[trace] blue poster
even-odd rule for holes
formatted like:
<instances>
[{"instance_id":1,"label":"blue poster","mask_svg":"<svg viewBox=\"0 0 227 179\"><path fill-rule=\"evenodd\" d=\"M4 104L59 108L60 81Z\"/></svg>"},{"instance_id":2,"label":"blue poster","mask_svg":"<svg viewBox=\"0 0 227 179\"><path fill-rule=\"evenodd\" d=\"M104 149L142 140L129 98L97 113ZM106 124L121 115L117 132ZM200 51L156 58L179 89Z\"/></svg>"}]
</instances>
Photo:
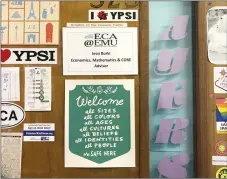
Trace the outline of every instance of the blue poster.
<instances>
[{"instance_id":1,"label":"blue poster","mask_svg":"<svg viewBox=\"0 0 227 179\"><path fill-rule=\"evenodd\" d=\"M149 20L150 50L149 69L150 67L149 96L149 102L150 124L149 128L150 132L150 177L155 178L189 178L194 176L193 163L193 156L194 152L193 139L193 85L192 30L192 9L191 2L154 2L149 2Z\"/></svg>"}]
</instances>

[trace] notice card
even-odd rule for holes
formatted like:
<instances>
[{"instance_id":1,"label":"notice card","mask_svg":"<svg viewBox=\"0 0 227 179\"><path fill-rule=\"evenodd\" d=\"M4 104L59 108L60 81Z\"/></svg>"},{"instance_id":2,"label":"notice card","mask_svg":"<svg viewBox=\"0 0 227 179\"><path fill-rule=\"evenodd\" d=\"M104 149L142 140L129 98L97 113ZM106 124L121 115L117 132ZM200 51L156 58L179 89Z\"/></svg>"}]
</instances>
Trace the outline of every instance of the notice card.
<instances>
[{"instance_id":1,"label":"notice card","mask_svg":"<svg viewBox=\"0 0 227 179\"><path fill-rule=\"evenodd\" d=\"M51 67L25 67L25 111L51 111Z\"/></svg>"},{"instance_id":2,"label":"notice card","mask_svg":"<svg viewBox=\"0 0 227 179\"><path fill-rule=\"evenodd\" d=\"M75 167L96 168L103 167L101 168L120 167L135 167L135 115L134 80L66 80L65 85L65 167Z\"/></svg>"},{"instance_id":3,"label":"notice card","mask_svg":"<svg viewBox=\"0 0 227 179\"><path fill-rule=\"evenodd\" d=\"M20 68L18 67L2 67L1 70L1 101L20 101L20 74L19 72Z\"/></svg>"}]
</instances>

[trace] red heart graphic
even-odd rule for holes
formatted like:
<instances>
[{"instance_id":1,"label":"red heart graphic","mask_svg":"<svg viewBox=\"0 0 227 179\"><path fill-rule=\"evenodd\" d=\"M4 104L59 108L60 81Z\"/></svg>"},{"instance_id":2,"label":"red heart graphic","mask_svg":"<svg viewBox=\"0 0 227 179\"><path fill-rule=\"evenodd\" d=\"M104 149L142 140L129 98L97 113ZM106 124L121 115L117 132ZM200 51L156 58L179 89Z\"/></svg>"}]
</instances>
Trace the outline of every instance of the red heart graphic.
<instances>
[{"instance_id":1,"label":"red heart graphic","mask_svg":"<svg viewBox=\"0 0 227 179\"><path fill-rule=\"evenodd\" d=\"M8 60L11 55L11 51L7 49L3 50L1 48L1 62L3 62L3 63Z\"/></svg>"}]
</instances>

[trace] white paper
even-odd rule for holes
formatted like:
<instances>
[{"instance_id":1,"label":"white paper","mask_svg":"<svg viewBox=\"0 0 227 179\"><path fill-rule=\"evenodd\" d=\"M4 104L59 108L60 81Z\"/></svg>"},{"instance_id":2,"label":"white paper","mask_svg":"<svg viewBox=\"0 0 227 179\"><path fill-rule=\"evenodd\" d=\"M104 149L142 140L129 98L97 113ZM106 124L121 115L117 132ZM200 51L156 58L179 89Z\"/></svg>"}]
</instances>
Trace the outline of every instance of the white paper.
<instances>
[{"instance_id":1,"label":"white paper","mask_svg":"<svg viewBox=\"0 0 227 179\"><path fill-rule=\"evenodd\" d=\"M1 101L20 101L20 68L18 67L2 67L1 70Z\"/></svg>"},{"instance_id":2,"label":"white paper","mask_svg":"<svg viewBox=\"0 0 227 179\"><path fill-rule=\"evenodd\" d=\"M92 28L97 27L98 29L98 27L102 28L106 27L104 28L108 27L115 28L119 27L117 28L122 27L127 27L127 23L67 23L67 27L72 27L81 28L79 27L86 28Z\"/></svg>"},{"instance_id":3,"label":"white paper","mask_svg":"<svg viewBox=\"0 0 227 179\"><path fill-rule=\"evenodd\" d=\"M5 178L21 178L21 166L22 148L22 133L1 133L1 156L2 154L1 167L2 171L1 176Z\"/></svg>"},{"instance_id":4,"label":"white paper","mask_svg":"<svg viewBox=\"0 0 227 179\"><path fill-rule=\"evenodd\" d=\"M24 141L29 142L27 141L40 142L49 142L47 141L53 142L55 139L55 124L53 123L37 123L27 124L28 123L24 124L24 135L23 137Z\"/></svg>"},{"instance_id":5,"label":"white paper","mask_svg":"<svg viewBox=\"0 0 227 179\"><path fill-rule=\"evenodd\" d=\"M138 75L138 46L137 27L126 27L124 28L63 28L63 75Z\"/></svg>"},{"instance_id":6,"label":"white paper","mask_svg":"<svg viewBox=\"0 0 227 179\"><path fill-rule=\"evenodd\" d=\"M212 156L212 165L225 166L227 166L227 156Z\"/></svg>"},{"instance_id":7,"label":"white paper","mask_svg":"<svg viewBox=\"0 0 227 179\"><path fill-rule=\"evenodd\" d=\"M227 13L227 6L218 6L216 7L210 8L207 14L207 37L208 55L209 61L214 64L227 64Z\"/></svg>"},{"instance_id":8,"label":"white paper","mask_svg":"<svg viewBox=\"0 0 227 179\"><path fill-rule=\"evenodd\" d=\"M227 93L227 67L214 67L214 93Z\"/></svg>"},{"instance_id":9,"label":"white paper","mask_svg":"<svg viewBox=\"0 0 227 179\"><path fill-rule=\"evenodd\" d=\"M51 111L51 67L25 67L25 111Z\"/></svg>"},{"instance_id":10,"label":"white paper","mask_svg":"<svg viewBox=\"0 0 227 179\"><path fill-rule=\"evenodd\" d=\"M127 80L66 80L65 83L65 151L65 167L87 168L110 168L119 167L117 168L124 167L136 167L135 160L135 106L135 99L134 84L134 80L129 79ZM71 152L69 148L69 97L69 93L73 90L74 90L77 85L123 85L123 87L126 91L130 92L130 129L131 137L130 142L131 146L130 150L126 153L110 160L99 164L82 157Z\"/></svg>"}]
</instances>

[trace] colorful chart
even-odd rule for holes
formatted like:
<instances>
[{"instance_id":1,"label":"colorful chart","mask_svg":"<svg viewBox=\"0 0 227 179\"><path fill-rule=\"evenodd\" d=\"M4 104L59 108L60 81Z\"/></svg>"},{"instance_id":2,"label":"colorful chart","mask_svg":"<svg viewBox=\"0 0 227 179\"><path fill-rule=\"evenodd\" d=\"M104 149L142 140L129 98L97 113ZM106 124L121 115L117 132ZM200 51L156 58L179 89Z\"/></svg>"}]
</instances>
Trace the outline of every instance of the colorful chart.
<instances>
[{"instance_id":1,"label":"colorful chart","mask_svg":"<svg viewBox=\"0 0 227 179\"><path fill-rule=\"evenodd\" d=\"M1 35L1 44L5 45L9 45L13 44L17 45L21 44L28 45L38 45L42 44L49 45L57 45L59 40L59 1L37 1L30 0L26 1L18 0L14 0L12 1L5 1L1 2L2 10L2 16Z\"/></svg>"},{"instance_id":2,"label":"colorful chart","mask_svg":"<svg viewBox=\"0 0 227 179\"><path fill-rule=\"evenodd\" d=\"M227 98L219 98L221 99L216 99L216 118L217 132L220 133L227 133Z\"/></svg>"}]
</instances>

